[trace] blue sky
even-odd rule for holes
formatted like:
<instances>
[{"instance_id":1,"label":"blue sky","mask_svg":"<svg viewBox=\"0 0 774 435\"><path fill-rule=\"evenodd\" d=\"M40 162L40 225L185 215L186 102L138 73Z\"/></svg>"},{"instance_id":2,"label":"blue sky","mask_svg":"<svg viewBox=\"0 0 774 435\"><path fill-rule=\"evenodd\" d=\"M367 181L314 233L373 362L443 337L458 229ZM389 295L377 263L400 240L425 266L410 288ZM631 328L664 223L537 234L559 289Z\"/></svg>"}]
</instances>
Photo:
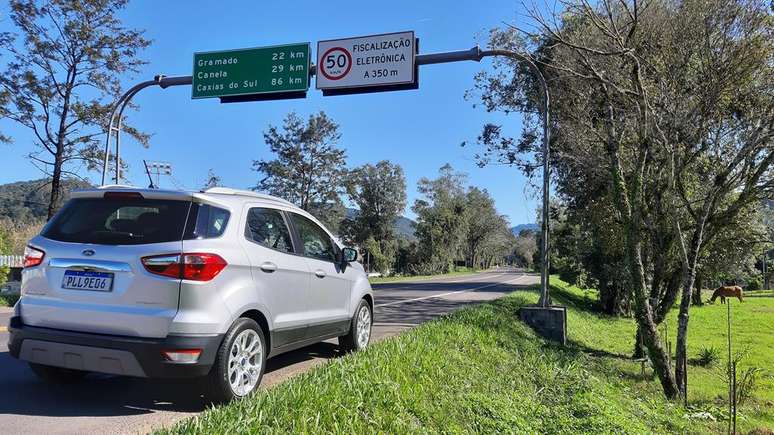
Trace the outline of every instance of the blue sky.
<instances>
[{"instance_id":1,"label":"blue sky","mask_svg":"<svg viewBox=\"0 0 774 435\"><path fill-rule=\"evenodd\" d=\"M462 141L474 141L484 122L506 123L508 131L515 134L520 131L520 115L489 114L463 98L465 91L472 87L474 73L492 66L486 59L479 64L474 62L421 66L419 90L332 97L323 97L311 81L307 99L229 104L220 104L217 99L192 100L190 87L144 90L135 99L141 110L129 114L129 122L153 135L150 148L145 149L124 136L121 152L130 165L129 180L144 187L148 181L142 169L142 159L172 162L175 182L189 188L199 188L211 167L229 187L248 188L255 185L259 175L251 169L253 160L271 157L261 135L269 124L279 124L288 112L295 111L304 117L322 110L340 124L341 144L347 151L350 166L386 159L401 165L406 173L409 206L417 196L416 183L423 176L433 177L445 162L469 174L469 184L488 189L495 199L499 210L515 224L534 222L537 200L526 186L525 177L514 168L495 166L478 169L473 158L477 147L459 147ZM142 54L149 62L140 75L125 80L126 87L157 74L190 75L193 52L311 41L314 57L317 40L410 30L420 39L420 53L467 49L478 43L484 46L488 29L517 19L519 3L511 1L471 1L313 2L191 1L187 2L134 0L123 14L126 25L144 29L155 43ZM0 183L41 177L24 156L31 150L29 133L2 119L0 128L16 140L11 146L0 144ZM162 187L175 187L171 179L162 179ZM6 17L0 21L3 31L10 25ZM8 6L4 2L0 10L5 17ZM98 183L99 173L89 177ZM408 206L405 215L414 217Z\"/></svg>"}]
</instances>

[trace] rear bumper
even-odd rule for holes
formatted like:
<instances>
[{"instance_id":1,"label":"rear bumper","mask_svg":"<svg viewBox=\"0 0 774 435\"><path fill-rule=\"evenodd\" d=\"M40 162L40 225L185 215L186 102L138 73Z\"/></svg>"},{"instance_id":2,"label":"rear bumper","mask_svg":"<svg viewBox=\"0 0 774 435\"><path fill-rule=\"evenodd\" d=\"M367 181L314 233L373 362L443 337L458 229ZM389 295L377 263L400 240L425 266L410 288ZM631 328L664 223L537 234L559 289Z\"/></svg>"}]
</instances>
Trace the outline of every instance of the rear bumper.
<instances>
[{"instance_id":1,"label":"rear bumper","mask_svg":"<svg viewBox=\"0 0 774 435\"><path fill-rule=\"evenodd\" d=\"M26 361L48 365L96 372L131 376L157 378L184 378L199 377L208 374L224 335L200 336L169 336L162 339L119 336L77 332L46 328L27 326L22 323L21 317L13 316L8 327L10 337L8 345L11 356ZM173 363L166 360L162 355L161 351L173 349L203 349L197 363Z\"/></svg>"}]
</instances>

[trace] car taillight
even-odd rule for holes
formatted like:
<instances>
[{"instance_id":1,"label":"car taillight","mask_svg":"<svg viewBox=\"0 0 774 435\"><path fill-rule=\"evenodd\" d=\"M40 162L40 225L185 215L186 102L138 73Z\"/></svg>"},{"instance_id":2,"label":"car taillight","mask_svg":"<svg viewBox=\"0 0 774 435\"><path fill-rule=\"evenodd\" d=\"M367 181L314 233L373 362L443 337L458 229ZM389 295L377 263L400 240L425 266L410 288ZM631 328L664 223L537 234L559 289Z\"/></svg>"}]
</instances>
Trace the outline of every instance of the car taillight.
<instances>
[{"instance_id":1,"label":"car taillight","mask_svg":"<svg viewBox=\"0 0 774 435\"><path fill-rule=\"evenodd\" d=\"M26 245L24 253L23 266L24 268L33 267L41 264L45 256L45 252L31 247Z\"/></svg>"},{"instance_id":2,"label":"car taillight","mask_svg":"<svg viewBox=\"0 0 774 435\"><path fill-rule=\"evenodd\" d=\"M186 253L178 255L173 254L143 257L142 262L145 268L150 272L159 275L190 280L203 281L208 281L212 279L216 276L227 266L227 262L221 257L215 254L205 253Z\"/></svg>"},{"instance_id":3,"label":"car taillight","mask_svg":"<svg viewBox=\"0 0 774 435\"><path fill-rule=\"evenodd\" d=\"M113 191L111 192L106 192L102 195L104 199L123 199L127 200L140 199L144 199L143 195L139 192L131 192Z\"/></svg>"}]
</instances>

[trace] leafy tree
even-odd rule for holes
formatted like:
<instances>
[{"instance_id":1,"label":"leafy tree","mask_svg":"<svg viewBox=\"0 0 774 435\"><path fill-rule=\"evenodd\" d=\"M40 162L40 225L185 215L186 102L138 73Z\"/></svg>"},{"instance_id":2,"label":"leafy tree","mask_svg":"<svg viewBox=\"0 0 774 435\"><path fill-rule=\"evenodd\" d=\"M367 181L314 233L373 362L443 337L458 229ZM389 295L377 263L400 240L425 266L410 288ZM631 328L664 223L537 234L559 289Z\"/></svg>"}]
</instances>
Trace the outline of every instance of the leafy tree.
<instances>
[{"instance_id":1,"label":"leafy tree","mask_svg":"<svg viewBox=\"0 0 774 435\"><path fill-rule=\"evenodd\" d=\"M378 262L373 264L377 270L385 272L393 266L397 246L393 229L395 220L403 214L406 204L406 187L405 178L401 167L388 161L380 161L376 165L366 164L352 171L347 184L348 197L357 205L358 211L356 215L345 222L346 230L350 239L368 249L372 256L381 258Z\"/></svg>"},{"instance_id":2,"label":"leafy tree","mask_svg":"<svg viewBox=\"0 0 774 435\"><path fill-rule=\"evenodd\" d=\"M757 204L751 204L742 210L731 224L725 227L706 244L702 251L691 298L693 305L702 305L700 290L706 285L713 287L735 282L739 283L745 282L754 277L760 276L760 271L756 269L756 265L760 260L760 256L769 244L768 232L761 215L761 206Z\"/></svg>"},{"instance_id":3,"label":"leafy tree","mask_svg":"<svg viewBox=\"0 0 774 435\"><path fill-rule=\"evenodd\" d=\"M8 236L4 229L0 228L0 255L7 255L9 250L4 248L4 245L10 244L7 242ZM0 285L1 285L7 282L10 269L7 265L0 265Z\"/></svg>"},{"instance_id":4,"label":"leafy tree","mask_svg":"<svg viewBox=\"0 0 774 435\"><path fill-rule=\"evenodd\" d=\"M39 234L46 222L41 218L18 221L14 221L4 216L0 216L0 232L4 232L4 243L3 241L4 250L0 254L22 255L26 246L31 238Z\"/></svg>"},{"instance_id":5,"label":"leafy tree","mask_svg":"<svg viewBox=\"0 0 774 435\"><path fill-rule=\"evenodd\" d=\"M502 220L502 225L495 226L490 233L479 246L476 252L476 260L475 267L486 269L496 265L503 264L509 255L513 251L515 244L515 238L508 225L508 220L501 216Z\"/></svg>"},{"instance_id":6,"label":"leafy tree","mask_svg":"<svg viewBox=\"0 0 774 435\"><path fill-rule=\"evenodd\" d=\"M522 230L515 239L513 251L514 258L518 265L528 269L532 269L534 264L534 257L538 251L537 241L533 230Z\"/></svg>"},{"instance_id":7,"label":"leafy tree","mask_svg":"<svg viewBox=\"0 0 774 435\"><path fill-rule=\"evenodd\" d=\"M339 126L324 113L310 115L306 123L294 113L287 114L282 127L270 126L264 133L264 140L276 157L272 160L256 160L253 164L253 169L264 175L254 188L283 198L314 214L330 227L336 229L344 214L344 209L341 196L345 191L348 174L345 150L336 147L341 138Z\"/></svg>"},{"instance_id":8,"label":"leafy tree","mask_svg":"<svg viewBox=\"0 0 774 435\"><path fill-rule=\"evenodd\" d=\"M203 184L203 190L205 190L214 187L221 186L222 178L214 172L212 168L208 170L207 177Z\"/></svg>"},{"instance_id":9,"label":"leafy tree","mask_svg":"<svg viewBox=\"0 0 774 435\"><path fill-rule=\"evenodd\" d=\"M7 255L12 253L12 243L10 230L9 226L5 225L0 225L0 255ZM5 283L7 281L10 270L9 266L0 265L0 285Z\"/></svg>"},{"instance_id":10,"label":"leafy tree","mask_svg":"<svg viewBox=\"0 0 774 435\"><path fill-rule=\"evenodd\" d=\"M0 87L0 119L7 118L8 111L7 107L10 102L10 92L3 87ZM13 41L12 35L5 32L0 32L0 48L5 46ZM11 138L5 135L0 130L0 144L12 142ZM0 59L2 59L2 51L0 51ZM0 17L0 21L1 23L4 17Z\"/></svg>"},{"instance_id":11,"label":"leafy tree","mask_svg":"<svg viewBox=\"0 0 774 435\"><path fill-rule=\"evenodd\" d=\"M451 165L447 164L439 169L439 177L432 180L423 177L418 183L418 190L424 197L416 200L412 208L417 215L416 235L418 239L418 255L422 260L422 264L417 266L425 273L443 273L451 271L464 246L467 229L467 220L465 191L463 185L467 175L454 171Z\"/></svg>"},{"instance_id":12,"label":"leafy tree","mask_svg":"<svg viewBox=\"0 0 774 435\"><path fill-rule=\"evenodd\" d=\"M396 241L397 247L394 264L394 269L396 273L405 274L413 274L418 272L418 267L416 266L423 262L419 259L419 249L417 241L404 238L398 238Z\"/></svg>"},{"instance_id":13,"label":"leafy tree","mask_svg":"<svg viewBox=\"0 0 774 435\"><path fill-rule=\"evenodd\" d=\"M481 267L492 261L497 257L504 256L511 250L514 240L506 217L498 214L493 199L486 190L482 190L476 187L469 187L465 196L467 212L467 217L465 247L466 264L470 267Z\"/></svg>"},{"instance_id":14,"label":"leafy tree","mask_svg":"<svg viewBox=\"0 0 774 435\"><path fill-rule=\"evenodd\" d=\"M366 164L352 171L347 184L347 192L349 197L358 207L358 214L353 220L357 234L356 241L362 241L372 236L377 240L384 240L392 238L394 222L404 211L406 204L406 186L404 173L401 167L388 161L380 161L376 165Z\"/></svg>"},{"instance_id":15,"label":"leafy tree","mask_svg":"<svg viewBox=\"0 0 774 435\"><path fill-rule=\"evenodd\" d=\"M0 95L9 100L2 115L29 129L34 135L34 144L38 149L28 155L33 164L50 177L52 186L47 212L49 219L61 204L61 182L63 177L78 176L78 170L84 166L88 170L101 169L104 156L100 146L100 139L106 130L112 102L120 93L120 79L128 73L137 72L145 62L138 58L138 52L150 44L141 31L125 27L118 18L119 12L125 8L128 0L10 0L11 18L22 38L18 45L7 33L0 37L0 46L12 56L4 73L0 75ZM127 126L125 130L144 146L148 146L149 136Z\"/></svg>"},{"instance_id":16,"label":"leafy tree","mask_svg":"<svg viewBox=\"0 0 774 435\"><path fill-rule=\"evenodd\" d=\"M397 241L394 239L379 241L375 240L372 236L361 243L362 248L366 251L366 256L365 261L369 271L379 271L383 273L393 269L397 252Z\"/></svg>"},{"instance_id":17,"label":"leafy tree","mask_svg":"<svg viewBox=\"0 0 774 435\"><path fill-rule=\"evenodd\" d=\"M567 3L556 17L546 17L534 9L531 14L541 34L532 40L521 39L515 30L495 31L491 44L530 48L548 77L552 99L553 164L560 191L580 215L589 215L582 209L593 202L612 204L610 225L618 232L640 334L667 397L676 397L684 377L683 368L691 290L707 243L737 218L746 206L771 195L774 181L772 174L772 129L774 105L769 91L772 63L772 22L763 2L738 0L640 1L611 2L606 0L593 6L583 0ZM534 77L521 65L502 62L500 72L510 71L512 80L501 80L504 76L480 76L478 82L488 108L518 110L539 108ZM531 127L519 141L503 137L497 126L486 126L481 140L488 153L508 157L507 151L534 150L535 136ZM680 297L676 370L673 374L655 327ZM534 117L527 116L528 126L534 127Z\"/></svg>"}]
</instances>

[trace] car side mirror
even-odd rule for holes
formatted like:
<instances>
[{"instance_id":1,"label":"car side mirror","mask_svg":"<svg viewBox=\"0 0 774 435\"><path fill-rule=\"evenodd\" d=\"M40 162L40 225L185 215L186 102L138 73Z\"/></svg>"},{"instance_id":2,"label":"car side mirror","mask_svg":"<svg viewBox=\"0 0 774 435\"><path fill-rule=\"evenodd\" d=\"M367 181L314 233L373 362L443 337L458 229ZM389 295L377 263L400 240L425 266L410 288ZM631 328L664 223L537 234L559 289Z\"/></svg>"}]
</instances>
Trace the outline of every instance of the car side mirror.
<instances>
[{"instance_id":1,"label":"car side mirror","mask_svg":"<svg viewBox=\"0 0 774 435\"><path fill-rule=\"evenodd\" d=\"M342 249L342 253L343 261L347 263L357 261L358 255L358 251L355 249L349 247L345 247Z\"/></svg>"}]
</instances>

